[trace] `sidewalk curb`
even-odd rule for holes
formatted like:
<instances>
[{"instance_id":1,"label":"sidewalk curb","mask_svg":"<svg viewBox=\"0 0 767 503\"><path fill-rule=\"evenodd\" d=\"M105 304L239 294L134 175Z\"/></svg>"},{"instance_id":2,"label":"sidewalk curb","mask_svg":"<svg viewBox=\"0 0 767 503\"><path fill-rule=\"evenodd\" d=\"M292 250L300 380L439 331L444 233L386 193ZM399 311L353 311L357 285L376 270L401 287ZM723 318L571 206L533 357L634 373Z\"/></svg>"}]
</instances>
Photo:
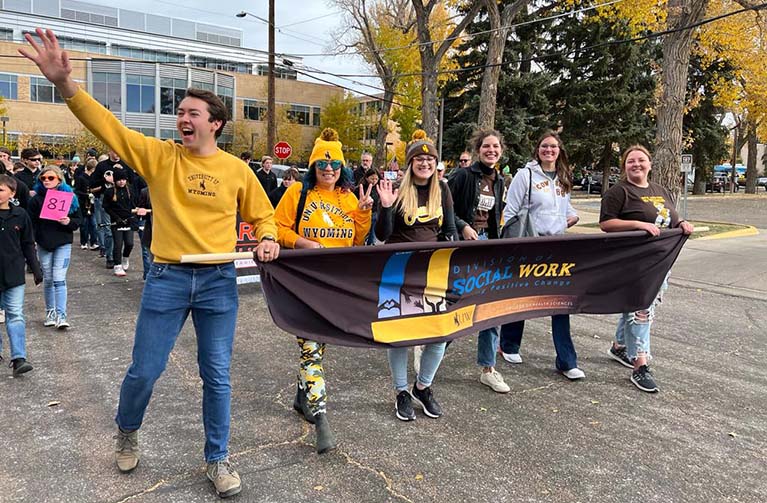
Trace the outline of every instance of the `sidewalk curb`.
<instances>
[{"instance_id":1,"label":"sidewalk curb","mask_svg":"<svg viewBox=\"0 0 767 503\"><path fill-rule=\"evenodd\" d=\"M697 222L710 224L731 225L743 225L745 228L716 234L699 238L697 240L708 240L723 239L755 236L759 234L759 232L757 228L753 226L745 224L740 224L729 222L707 221L698 220Z\"/></svg>"},{"instance_id":2,"label":"sidewalk curb","mask_svg":"<svg viewBox=\"0 0 767 503\"><path fill-rule=\"evenodd\" d=\"M767 291L748 289L731 285L725 285L677 277L672 275L669 279L670 284L676 286L693 290L700 290L727 296L741 298L747 298L762 301L767 301Z\"/></svg>"}]
</instances>

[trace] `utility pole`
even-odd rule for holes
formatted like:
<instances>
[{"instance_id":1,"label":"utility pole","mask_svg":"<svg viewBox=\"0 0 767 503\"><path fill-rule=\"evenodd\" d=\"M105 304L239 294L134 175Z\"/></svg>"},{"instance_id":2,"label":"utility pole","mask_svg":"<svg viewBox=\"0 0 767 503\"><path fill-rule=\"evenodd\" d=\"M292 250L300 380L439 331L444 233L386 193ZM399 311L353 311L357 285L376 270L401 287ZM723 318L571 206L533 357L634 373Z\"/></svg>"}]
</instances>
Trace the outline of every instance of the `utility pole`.
<instances>
[{"instance_id":1,"label":"utility pole","mask_svg":"<svg viewBox=\"0 0 767 503\"><path fill-rule=\"evenodd\" d=\"M269 0L268 45L268 71L267 102L267 114L268 118L267 129L267 136L266 155L272 155L273 150L276 142L276 126L275 77L275 35L274 31L275 21L275 0Z\"/></svg>"}]
</instances>

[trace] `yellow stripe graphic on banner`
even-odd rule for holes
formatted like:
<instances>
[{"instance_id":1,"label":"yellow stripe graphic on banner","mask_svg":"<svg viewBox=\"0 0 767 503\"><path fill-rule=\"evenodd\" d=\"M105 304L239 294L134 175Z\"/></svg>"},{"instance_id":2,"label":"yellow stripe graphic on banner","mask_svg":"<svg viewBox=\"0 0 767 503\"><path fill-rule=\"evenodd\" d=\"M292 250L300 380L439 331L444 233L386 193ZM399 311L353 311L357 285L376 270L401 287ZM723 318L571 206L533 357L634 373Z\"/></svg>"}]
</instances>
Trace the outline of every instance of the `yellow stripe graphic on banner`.
<instances>
[{"instance_id":1,"label":"yellow stripe graphic on banner","mask_svg":"<svg viewBox=\"0 0 767 503\"><path fill-rule=\"evenodd\" d=\"M374 341L382 343L389 343L448 336L460 330L472 327L474 315L475 305L470 305L455 311L429 315L424 315L408 318L385 320L371 323L371 327Z\"/></svg>"},{"instance_id":2,"label":"yellow stripe graphic on banner","mask_svg":"<svg viewBox=\"0 0 767 503\"><path fill-rule=\"evenodd\" d=\"M430 259L427 274L427 281L424 293L425 296L434 297L445 297L448 284L448 278L450 270L450 260L451 256L456 249L454 248L435 250Z\"/></svg>"}]
</instances>

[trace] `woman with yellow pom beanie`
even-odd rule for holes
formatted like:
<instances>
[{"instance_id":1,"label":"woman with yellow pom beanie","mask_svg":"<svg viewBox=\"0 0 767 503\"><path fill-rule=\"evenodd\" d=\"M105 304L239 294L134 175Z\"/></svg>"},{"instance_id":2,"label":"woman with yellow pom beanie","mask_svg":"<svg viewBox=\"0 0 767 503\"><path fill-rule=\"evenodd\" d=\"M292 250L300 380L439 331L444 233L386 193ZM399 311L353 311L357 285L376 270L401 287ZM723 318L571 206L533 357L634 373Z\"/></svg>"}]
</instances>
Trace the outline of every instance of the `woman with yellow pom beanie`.
<instances>
[{"instance_id":1,"label":"woman with yellow pom beanie","mask_svg":"<svg viewBox=\"0 0 767 503\"><path fill-rule=\"evenodd\" d=\"M360 189L358 197L353 193L354 180L352 171L346 167L341 143L335 130L327 127L316 140L309 159L310 167L302 182L295 182L286 190L275 211L279 243L285 248L313 248L359 246L363 245L370 228L373 201L370 195L372 185L366 192ZM301 349L296 397L293 406L308 421L315 424L317 452L321 454L336 448L336 442L327 422L326 405L327 399L322 362L326 344L298 337L297 341Z\"/></svg>"},{"instance_id":2,"label":"woman with yellow pom beanie","mask_svg":"<svg viewBox=\"0 0 767 503\"><path fill-rule=\"evenodd\" d=\"M407 148L405 172L398 189L394 189L392 181L382 180L377 187L380 203L375 232L377 238L388 243L417 242L436 242L441 234L449 240L458 240L455 224L451 193L445 184L441 183L436 170L438 155L433 143L422 130L417 130ZM412 391L408 390L408 377L407 373L408 347L389 348L387 352L396 398L395 413L397 418L403 421L414 421L416 417L413 407L413 402L420 406L427 417L436 418L442 416L442 409L432 393L432 382L445 352L446 342L436 342L424 346L416 372L417 376ZM444 299L440 302L426 297L414 296L412 301L433 307L434 311L445 311Z\"/></svg>"}]
</instances>

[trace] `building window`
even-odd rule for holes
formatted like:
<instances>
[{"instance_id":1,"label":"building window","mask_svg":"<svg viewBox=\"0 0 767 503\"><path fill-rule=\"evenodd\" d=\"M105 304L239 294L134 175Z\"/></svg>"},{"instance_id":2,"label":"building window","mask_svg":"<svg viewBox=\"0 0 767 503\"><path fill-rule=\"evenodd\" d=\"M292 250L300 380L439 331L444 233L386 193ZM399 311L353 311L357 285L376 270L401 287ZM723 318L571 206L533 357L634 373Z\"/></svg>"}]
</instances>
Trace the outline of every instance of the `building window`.
<instances>
[{"instance_id":1,"label":"building window","mask_svg":"<svg viewBox=\"0 0 767 503\"><path fill-rule=\"evenodd\" d=\"M192 83L192 87L195 88L205 90L212 92L214 92L214 85L211 83L202 82L193 80Z\"/></svg>"},{"instance_id":2,"label":"building window","mask_svg":"<svg viewBox=\"0 0 767 503\"><path fill-rule=\"evenodd\" d=\"M290 108L287 112L287 116L290 121L297 124L304 125L310 125L310 107L302 105L294 105L296 104L290 106Z\"/></svg>"},{"instance_id":3,"label":"building window","mask_svg":"<svg viewBox=\"0 0 767 503\"><path fill-rule=\"evenodd\" d=\"M121 108L121 74L117 73L97 72L93 72L93 97L108 109L114 112L119 112Z\"/></svg>"},{"instance_id":4,"label":"building window","mask_svg":"<svg viewBox=\"0 0 767 503\"><path fill-rule=\"evenodd\" d=\"M245 99L244 102L243 116L245 119L257 121L264 121L266 118L267 107L266 103L261 101L249 100Z\"/></svg>"},{"instance_id":5,"label":"building window","mask_svg":"<svg viewBox=\"0 0 767 503\"><path fill-rule=\"evenodd\" d=\"M59 103L64 104L66 100L64 100L51 82L44 78L36 77L31 77L30 82L30 100L34 102L53 103Z\"/></svg>"},{"instance_id":6,"label":"building window","mask_svg":"<svg viewBox=\"0 0 767 503\"><path fill-rule=\"evenodd\" d=\"M161 78L160 102L161 110L161 114L170 115L176 115L178 106L185 96L187 85L187 81L184 79L166 78Z\"/></svg>"},{"instance_id":7,"label":"building window","mask_svg":"<svg viewBox=\"0 0 767 503\"><path fill-rule=\"evenodd\" d=\"M175 129L160 129L160 138L163 140L172 139L177 143L181 143L181 137L179 132Z\"/></svg>"},{"instance_id":8,"label":"building window","mask_svg":"<svg viewBox=\"0 0 767 503\"><path fill-rule=\"evenodd\" d=\"M222 100L228 111L230 119L233 117L233 102L234 90L231 88L223 87L219 85L218 88L218 95Z\"/></svg>"},{"instance_id":9,"label":"building window","mask_svg":"<svg viewBox=\"0 0 767 503\"><path fill-rule=\"evenodd\" d=\"M192 66L211 69L227 71L238 73L252 73L252 65L249 63L243 63L221 60L199 56L194 56L190 56L190 63Z\"/></svg>"},{"instance_id":10,"label":"building window","mask_svg":"<svg viewBox=\"0 0 767 503\"><path fill-rule=\"evenodd\" d=\"M155 77L151 76L137 75L126 75L127 111L139 113L154 113L155 109Z\"/></svg>"},{"instance_id":11,"label":"building window","mask_svg":"<svg viewBox=\"0 0 767 503\"><path fill-rule=\"evenodd\" d=\"M184 55L175 53L138 48L126 46L114 45L112 47L112 53L119 56L153 62L172 63L184 63Z\"/></svg>"},{"instance_id":12,"label":"building window","mask_svg":"<svg viewBox=\"0 0 767 503\"><path fill-rule=\"evenodd\" d=\"M155 137L155 130L154 128L150 128L132 127L131 129L140 133L148 137Z\"/></svg>"},{"instance_id":13,"label":"building window","mask_svg":"<svg viewBox=\"0 0 767 503\"><path fill-rule=\"evenodd\" d=\"M14 100L18 99L18 89L17 76L8 74L0 74L0 94L3 98L8 99Z\"/></svg>"},{"instance_id":14,"label":"building window","mask_svg":"<svg viewBox=\"0 0 767 503\"><path fill-rule=\"evenodd\" d=\"M11 29L7 29L4 28L0 29L0 40L7 41L13 41L13 30Z\"/></svg>"},{"instance_id":15,"label":"building window","mask_svg":"<svg viewBox=\"0 0 767 503\"><path fill-rule=\"evenodd\" d=\"M316 127L320 127L321 112L321 108L319 107L312 107L312 125Z\"/></svg>"},{"instance_id":16,"label":"building window","mask_svg":"<svg viewBox=\"0 0 767 503\"><path fill-rule=\"evenodd\" d=\"M285 79L290 80L297 80L297 75L296 71L291 69L277 66L275 68L275 78ZM257 74L263 76L268 76L268 65L257 65Z\"/></svg>"}]
</instances>

